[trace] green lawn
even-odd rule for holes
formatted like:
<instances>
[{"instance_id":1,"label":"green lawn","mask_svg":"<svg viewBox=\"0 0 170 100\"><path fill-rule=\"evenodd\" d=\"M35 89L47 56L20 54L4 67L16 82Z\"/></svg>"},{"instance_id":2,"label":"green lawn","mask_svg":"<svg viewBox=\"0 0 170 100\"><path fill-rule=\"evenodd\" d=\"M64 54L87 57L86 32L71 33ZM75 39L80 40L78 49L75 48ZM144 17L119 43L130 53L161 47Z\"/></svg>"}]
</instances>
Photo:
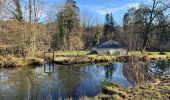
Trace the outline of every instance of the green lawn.
<instances>
[{"instance_id":1,"label":"green lawn","mask_svg":"<svg viewBox=\"0 0 170 100\"><path fill-rule=\"evenodd\" d=\"M129 54L127 55L138 55L142 53L139 51L131 51L127 53ZM145 55L160 55L160 52L144 52ZM170 52L165 52L164 51L165 55L170 55Z\"/></svg>"},{"instance_id":2,"label":"green lawn","mask_svg":"<svg viewBox=\"0 0 170 100\"><path fill-rule=\"evenodd\" d=\"M89 51L57 51L56 50L55 55L62 56L70 56L68 55L74 56L78 56L76 55L80 56L83 56L88 54L89 53L91 52Z\"/></svg>"},{"instance_id":3,"label":"green lawn","mask_svg":"<svg viewBox=\"0 0 170 100\"><path fill-rule=\"evenodd\" d=\"M77 56L82 56L86 55L90 53L90 51L57 51L56 50L55 55L58 55L63 56L61 55L65 56L69 55L67 56L71 55L74 56L79 55ZM141 52L139 51L132 51L128 52L129 57L130 56L133 55L141 55ZM146 52L143 54L148 55L161 55L159 53L161 52ZM170 55L170 52L165 52L164 51L165 55Z\"/></svg>"}]
</instances>

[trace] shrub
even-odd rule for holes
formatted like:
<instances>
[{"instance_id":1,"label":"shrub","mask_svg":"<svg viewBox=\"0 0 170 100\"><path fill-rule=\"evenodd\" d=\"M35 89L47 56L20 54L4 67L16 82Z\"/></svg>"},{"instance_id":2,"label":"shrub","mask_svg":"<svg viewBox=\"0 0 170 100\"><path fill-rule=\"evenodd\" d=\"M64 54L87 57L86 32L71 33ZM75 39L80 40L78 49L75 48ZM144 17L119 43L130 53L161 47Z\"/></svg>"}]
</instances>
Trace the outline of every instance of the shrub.
<instances>
[{"instance_id":1,"label":"shrub","mask_svg":"<svg viewBox=\"0 0 170 100\"><path fill-rule=\"evenodd\" d=\"M152 53L148 53L148 55L152 55Z\"/></svg>"},{"instance_id":2,"label":"shrub","mask_svg":"<svg viewBox=\"0 0 170 100\"><path fill-rule=\"evenodd\" d=\"M162 55L166 55L166 53L165 52L161 52L158 54Z\"/></svg>"}]
</instances>

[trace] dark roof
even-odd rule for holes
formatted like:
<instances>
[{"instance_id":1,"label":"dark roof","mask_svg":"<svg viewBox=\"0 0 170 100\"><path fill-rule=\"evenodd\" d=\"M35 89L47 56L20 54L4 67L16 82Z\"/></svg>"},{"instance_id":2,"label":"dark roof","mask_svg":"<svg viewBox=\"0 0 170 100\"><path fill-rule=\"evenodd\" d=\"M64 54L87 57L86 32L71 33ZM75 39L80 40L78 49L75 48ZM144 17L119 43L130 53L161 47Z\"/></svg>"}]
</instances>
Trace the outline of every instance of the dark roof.
<instances>
[{"instance_id":1,"label":"dark roof","mask_svg":"<svg viewBox=\"0 0 170 100\"><path fill-rule=\"evenodd\" d=\"M95 46L97 48L127 48L125 47L124 47L118 42L111 40L108 41L103 43Z\"/></svg>"}]
</instances>

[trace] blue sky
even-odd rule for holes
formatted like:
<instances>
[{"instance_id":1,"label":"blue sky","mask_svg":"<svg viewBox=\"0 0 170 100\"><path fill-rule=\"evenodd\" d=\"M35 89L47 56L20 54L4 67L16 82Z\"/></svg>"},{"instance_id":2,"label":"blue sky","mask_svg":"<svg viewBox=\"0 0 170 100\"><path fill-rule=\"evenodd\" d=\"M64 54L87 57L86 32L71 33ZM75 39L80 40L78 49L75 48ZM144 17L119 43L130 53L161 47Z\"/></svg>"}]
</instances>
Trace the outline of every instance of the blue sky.
<instances>
[{"instance_id":1,"label":"blue sky","mask_svg":"<svg viewBox=\"0 0 170 100\"><path fill-rule=\"evenodd\" d=\"M93 16L93 18L97 18L100 23L104 23L104 19L105 19L104 17L107 12L112 12L112 13L117 24L121 25L122 24L122 20L124 13L126 13L128 9L128 8L133 7L138 7L140 3L147 4L148 4L153 1L151 0L76 0L77 4L77 5L80 9L80 13L82 17L84 13L87 13ZM66 0L49 0L50 7L55 7L57 5L62 5L64 4Z\"/></svg>"}]
</instances>

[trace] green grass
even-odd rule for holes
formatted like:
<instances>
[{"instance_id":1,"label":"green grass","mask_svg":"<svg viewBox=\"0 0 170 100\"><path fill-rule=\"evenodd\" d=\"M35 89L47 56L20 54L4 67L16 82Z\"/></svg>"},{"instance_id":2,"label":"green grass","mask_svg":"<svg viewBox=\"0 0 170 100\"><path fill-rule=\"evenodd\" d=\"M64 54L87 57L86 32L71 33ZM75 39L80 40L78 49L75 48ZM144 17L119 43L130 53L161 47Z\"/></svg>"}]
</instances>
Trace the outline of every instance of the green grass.
<instances>
[{"instance_id":1,"label":"green grass","mask_svg":"<svg viewBox=\"0 0 170 100\"><path fill-rule=\"evenodd\" d=\"M94 63L99 63L110 62L115 60L119 60L122 61L121 59L123 58L125 60L131 57L132 56L140 57L144 57L147 60L163 60L170 59L170 52L165 52L165 54L164 55L158 54L161 52L145 52L145 55L141 55L141 52L139 51L132 51L128 53L128 57L123 57L111 55L102 55L90 54L89 56L90 51L55 51L55 61L61 63L65 62L63 63L73 64L71 63L77 64ZM11 56L5 57L7 58L1 57L0 58L0 66L7 65L10 63L11 65L16 66L22 66L31 65L39 63L43 63L44 52L40 51L36 53L36 58L18 58Z\"/></svg>"},{"instance_id":2,"label":"green grass","mask_svg":"<svg viewBox=\"0 0 170 100\"><path fill-rule=\"evenodd\" d=\"M170 86L165 86L165 88L168 92L169 94L170 92Z\"/></svg>"},{"instance_id":3,"label":"green grass","mask_svg":"<svg viewBox=\"0 0 170 100\"><path fill-rule=\"evenodd\" d=\"M129 51L128 54L128 56L137 55L141 55L141 52L139 51Z\"/></svg>"},{"instance_id":4,"label":"green grass","mask_svg":"<svg viewBox=\"0 0 170 100\"><path fill-rule=\"evenodd\" d=\"M132 51L128 52L129 57L130 56L133 55L137 55L141 54L141 51ZM161 55L159 53L161 52L144 52L145 55ZM163 52L167 55L170 55L170 52Z\"/></svg>"},{"instance_id":5,"label":"green grass","mask_svg":"<svg viewBox=\"0 0 170 100\"><path fill-rule=\"evenodd\" d=\"M115 57L114 56L102 55L88 55L84 56L74 56L76 57L69 56L71 57L68 56L64 57L66 56L61 56L55 57L55 62L69 64L77 64L75 63L79 64L92 63L100 63L114 61L115 59Z\"/></svg>"},{"instance_id":6,"label":"green grass","mask_svg":"<svg viewBox=\"0 0 170 100\"><path fill-rule=\"evenodd\" d=\"M55 55L62 56L84 56L90 53L90 51L57 51L56 50ZM128 51L128 56L137 55L135 56L141 55L141 52L139 51L130 51L129 53ZM148 55L161 55L159 53L161 52L146 52L143 54ZM170 55L170 52L165 52L164 51L165 55ZM95 55L98 56L109 56L107 55ZM96 54L92 55L93 56Z\"/></svg>"},{"instance_id":7,"label":"green grass","mask_svg":"<svg viewBox=\"0 0 170 100\"><path fill-rule=\"evenodd\" d=\"M56 50L55 55L64 56L84 56L88 54L89 53L91 52L88 51L57 51Z\"/></svg>"},{"instance_id":8,"label":"green grass","mask_svg":"<svg viewBox=\"0 0 170 100\"><path fill-rule=\"evenodd\" d=\"M55 51L55 55L58 56L85 56L89 54L91 52L89 51ZM129 51L128 54L128 56L133 56L131 55L136 56L142 55L141 52L142 51ZM145 52L144 55L161 55L159 53L161 52ZM38 55L43 54L43 53L44 52L41 51L37 52ZM99 55L93 54L92 56L96 55L97 56L109 56L107 55ZM170 52L163 52L167 55L170 55ZM117 57L114 55L113 55L113 56Z\"/></svg>"},{"instance_id":9,"label":"green grass","mask_svg":"<svg viewBox=\"0 0 170 100\"><path fill-rule=\"evenodd\" d=\"M129 56L134 55L141 55L141 51L132 51L128 52L128 54ZM160 55L160 52L144 52L144 55ZM165 55L170 55L170 52L165 52L164 51Z\"/></svg>"},{"instance_id":10,"label":"green grass","mask_svg":"<svg viewBox=\"0 0 170 100\"><path fill-rule=\"evenodd\" d=\"M63 62L68 63L80 63L78 64L83 63L81 64L88 63L94 63L98 62L99 63L106 62L110 62L116 60L121 60L119 61L125 60L132 56L141 57L142 57L147 60L163 60L170 59L170 52L165 52L165 55L158 54L161 52L145 52L145 53L143 56L140 51L132 51L128 53L128 57L123 57L111 55L104 55L90 54L89 56L89 51L56 51L55 53L56 57L55 61L61 63Z\"/></svg>"}]
</instances>

